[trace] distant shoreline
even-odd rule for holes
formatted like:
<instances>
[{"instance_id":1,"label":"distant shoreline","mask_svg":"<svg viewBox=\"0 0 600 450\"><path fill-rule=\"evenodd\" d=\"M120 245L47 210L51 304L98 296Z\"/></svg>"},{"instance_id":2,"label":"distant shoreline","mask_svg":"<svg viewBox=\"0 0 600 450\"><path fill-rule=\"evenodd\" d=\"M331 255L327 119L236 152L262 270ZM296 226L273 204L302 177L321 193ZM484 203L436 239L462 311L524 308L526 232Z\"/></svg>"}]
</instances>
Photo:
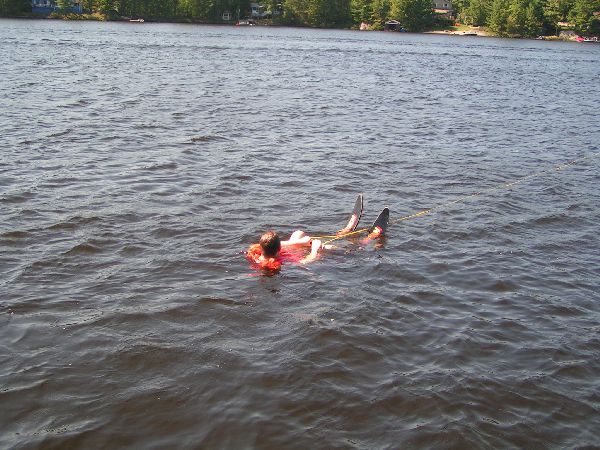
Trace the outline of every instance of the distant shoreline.
<instances>
[{"instance_id":1,"label":"distant shoreline","mask_svg":"<svg viewBox=\"0 0 600 450\"><path fill-rule=\"evenodd\" d=\"M123 17L118 18L110 17L103 13L59 13L54 16L50 15L32 14L30 15L6 16L0 16L0 19L47 20L109 22L140 24L150 23L171 24L185 24L219 26L235 26L238 21L224 22L213 22L189 19L175 20L160 20ZM493 37L497 38L508 39L546 40L551 41L574 42L575 38L556 36L540 36L536 38L501 36L487 31L484 27L462 26L459 27L453 26L446 29L441 29L418 32L410 32L416 34L436 34L440 35ZM291 25L275 24L271 21L257 20L253 20L254 26L265 27L314 28L295 25ZM333 28L316 28L314 29L348 30L360 31L358 28ZM381 30L368 29L370 30L360 30L369 32L376 31L385 31ZM394 33L398 31L386 31L392 33Z\"/></svg>"}]
</instances>

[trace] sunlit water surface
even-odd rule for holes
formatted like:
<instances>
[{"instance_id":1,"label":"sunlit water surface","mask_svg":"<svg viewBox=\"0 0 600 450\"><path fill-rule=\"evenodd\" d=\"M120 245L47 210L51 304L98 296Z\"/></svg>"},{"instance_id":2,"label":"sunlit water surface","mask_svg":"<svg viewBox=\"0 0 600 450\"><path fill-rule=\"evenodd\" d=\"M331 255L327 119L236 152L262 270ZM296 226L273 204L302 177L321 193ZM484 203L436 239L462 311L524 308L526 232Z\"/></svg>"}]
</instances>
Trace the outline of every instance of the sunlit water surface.
<instances>
[{"instance_id":1,"label":"sunlit water surface","mask_svg":"<svg viewBox=\"0 0 600 450\"><path fill-rule=\"evenodd\" d=\"M600 45L444 36L277 28L1 20L0 35L0 448L39 448L569 448L600 444L600 270L599 241ZM359 191L365 194L364 226L389 205L392 223L385 241L369 246L349 238L309 267L287 265L276 276L264 277L250 268L242 253L268 227L287 233L299 228L313 234L328 234L342 226ZM434 207L432 213L403 221L397 219Z\"/></svg>"}]
</instances>

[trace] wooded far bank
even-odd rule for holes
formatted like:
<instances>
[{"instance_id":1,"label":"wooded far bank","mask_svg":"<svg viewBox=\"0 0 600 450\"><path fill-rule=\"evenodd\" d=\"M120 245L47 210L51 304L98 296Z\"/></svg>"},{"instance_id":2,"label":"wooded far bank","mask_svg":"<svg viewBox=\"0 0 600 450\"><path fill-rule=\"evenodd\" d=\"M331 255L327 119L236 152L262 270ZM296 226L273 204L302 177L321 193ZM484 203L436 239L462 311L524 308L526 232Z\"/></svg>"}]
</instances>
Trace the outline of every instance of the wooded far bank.
<instances>
[{"instance_id":1,"label":"wooded far bank","mask_svg":"<svg viewBox=\"0 0 600 450\"><path fill-rule=\"evenodd\" d=\"M270 24L334 28L358 28L361 23L368 24L370 29L383 29L386 21L397 20L405 30L417 32L448 28L458 23L466 25L485 27L490 33L502 36L527 37L557 35L561 29L568 28L583 36L600 35L600 0L452 0L444 1L442 10L436 8L431 0L268 0L260 4L263 16ZM161 21L223 23L226 12L232 20L250 17L253 6L257 4L248 0L54 0L33 0L51 5L55 9L49 16L76 19L119 20L124 17L143 18L148 21ZM32 16L32 3L28 0L0 0L0 16ZM75 4L82 13L68 12Z\"/></svg>"}]
</instances>

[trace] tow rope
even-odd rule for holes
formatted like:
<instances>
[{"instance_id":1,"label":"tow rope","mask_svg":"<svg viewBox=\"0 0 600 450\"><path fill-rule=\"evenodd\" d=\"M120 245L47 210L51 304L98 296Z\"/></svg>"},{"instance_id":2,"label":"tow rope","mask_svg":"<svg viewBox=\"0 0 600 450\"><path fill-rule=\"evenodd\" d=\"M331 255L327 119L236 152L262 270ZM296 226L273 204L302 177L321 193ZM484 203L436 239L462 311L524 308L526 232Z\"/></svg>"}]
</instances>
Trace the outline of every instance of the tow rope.
<instances>
[{"instance_id":1,"label":"tow rope","mask_svg":"<svg viewBox=\"0 0 600 450\"><path fill-rule=\"evenodd\" d=\"M510 188L526 181L546 174L563 170L584 160L589 159L597 155L594 154L578 158L566 163L554 166L551 168L544 170L519 178L514 181L507 183L503 183L496 186L463 196L451 201L408 215L389 221L389 225L431 214L436 211L467 200L505 188ZM338 235L333 235L315 236L314 239L329 239L322 244L325 245L337 240L370 231L369 227Z\"/></svg>"}]
</instances>

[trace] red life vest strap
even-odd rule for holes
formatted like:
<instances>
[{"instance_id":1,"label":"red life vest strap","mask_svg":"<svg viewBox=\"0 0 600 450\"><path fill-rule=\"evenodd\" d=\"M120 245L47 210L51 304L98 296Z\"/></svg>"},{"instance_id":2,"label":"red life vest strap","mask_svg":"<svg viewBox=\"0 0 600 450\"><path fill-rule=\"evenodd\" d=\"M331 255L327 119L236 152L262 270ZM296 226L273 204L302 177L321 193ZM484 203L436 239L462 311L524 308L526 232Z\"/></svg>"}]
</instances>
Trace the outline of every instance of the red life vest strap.
<instances>
[{"instance_id":1,"label":"red life vest strap","mask_svg":"<svg viewBox=\"0 0 600 450\"><path fill-rule=\"evenodd\" d=\"M263 257L262 250L259 243L251 245L246 253L247 259L254 265L258 268L263 269L276 270L280 268L282 263L280 258L267 258Z\"/></svg>"}]
</instances>

